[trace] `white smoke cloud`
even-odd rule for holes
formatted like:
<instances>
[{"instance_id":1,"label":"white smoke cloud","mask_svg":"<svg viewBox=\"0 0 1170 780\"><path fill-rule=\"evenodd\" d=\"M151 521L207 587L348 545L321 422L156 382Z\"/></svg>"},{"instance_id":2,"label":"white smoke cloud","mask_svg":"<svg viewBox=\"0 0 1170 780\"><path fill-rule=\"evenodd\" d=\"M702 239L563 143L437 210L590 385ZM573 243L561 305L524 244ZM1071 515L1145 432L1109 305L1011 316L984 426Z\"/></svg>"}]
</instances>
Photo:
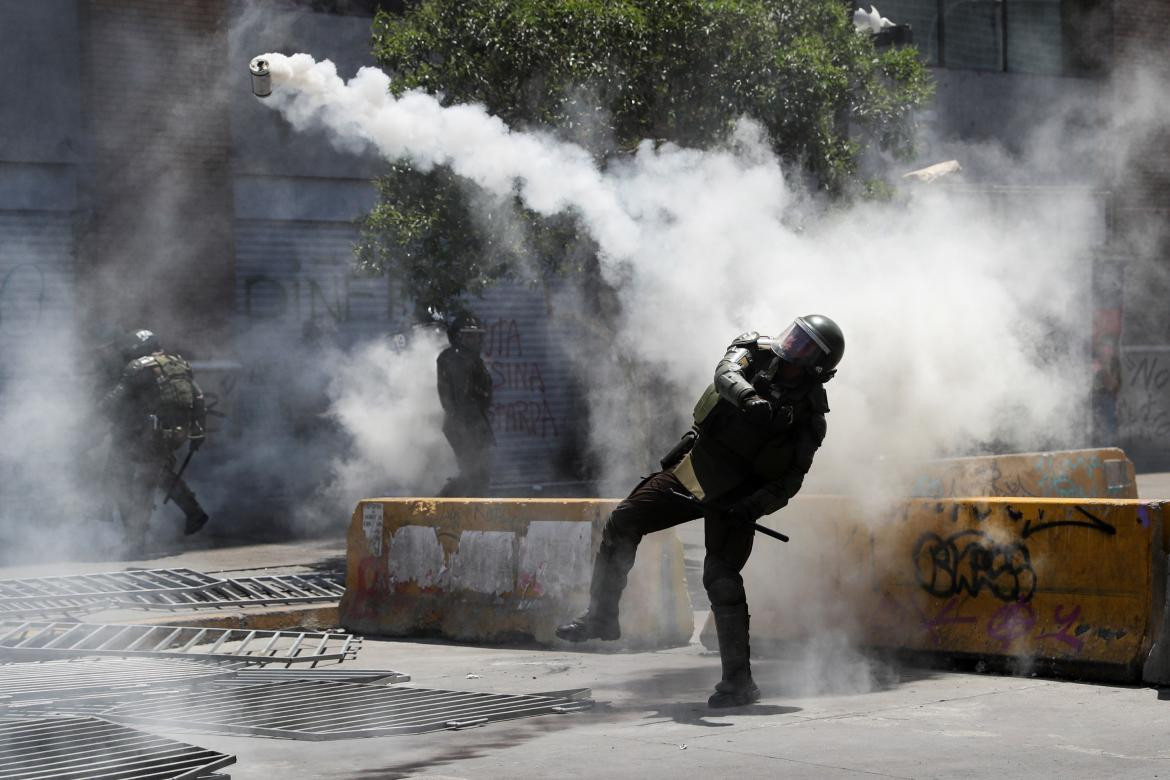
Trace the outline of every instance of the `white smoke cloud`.
<instances>
[{"instance_id":1,"label":"white smoke cloud","mask_svg":"<svg viewBox=\"0 0 1170 780\"><path fill-rule=\"evenodd\" d=\"M372 496L431 495L456 471L453 454L442 433L442 413L435 386L435 358L447 342L445 334L423 326L396 337L370 339L351 345L339 344L335 333L307 341L290 336L278 323L269 327L255 326L238 336L236 345L244 366L237 374L237 405L227 408L227 423L237 416L245 420L233 434L213 431L196 490L216 522L221 506L233 517L248 518L250 527L234 530L283 536L334 530L358 501Z\"/></svg>"},{"instance_id":2,"label":"white smoke cloud","mask_svg":"<svg viewBox=\"0 0 1170 780\"><path fill-rule=\"evenodd\" d=\"M744 118L721 149L697 150L644 142L633 156L600 170L584 148L538 133L512 131L476 104L444 107L432 96L416 91L393 97L386 74L366 67L346 83L329 61L317 62L308 54L266 54L275 88L269 102L299 128L325 125L340 144L354 149L372 145L389 159L405 158L421 168L442 164L500 197L516 193L528 207L545 214L566 210L575 213L599 246L604 274L621 289L625 317L616 349L639 355L681 392L663 401L685 414L733 335L753 328L772 334L797 314L826 313L842 324L848 342L840 375L831 385L830 435L813 474L839 491L849 478L870 479L856 467L879 456L922 458L994 439L1019 446L1074 439L1085 389L1083 344L1062 341L1069 332L1086 333L1087 254L1098 233L1088 198L998 200L927 189L891 204L869 204L830 214L796 229L789 218L799 198L754 123ZM593 394L596 437L612 467L606 486L623 485L647 462L648 453L622 451L622 438L608 433L628 427L610 387Z\"/></svg>"},{"instance_id":3,"label":"white smoke cloud","mask_svg":"<svg viewBox=\"0 0 1170 780\"><path fill-rule=\"evenodd\" d=\"M441 432L443 413L434 387L435 357L446 344L446 337L435 330L417 330L402 350L385 340L370 342L358 348L337 365L329 390L331 400L330 415L350 437L351 445L347 454L333 462L332 480L327 490L330 506L353 506L361 499L377 495L399 495L405 490L419 491L423 495L433 495L456 470L454 458Z\"/></svg>"},{"instance_id":4,"label":"white smoke cloud","mask_svg":"<svg viewBox=\"0 0 1170 780\"><path fill-rule=\"evenodd\" d=\"M113 508L94 488L106 467L108 440L90 419L90 401L61 365L80 366L77 346L69 329L22 328L19 339L8 339L4 349L7 370L0 372L0 493L0 562L8 563L33 561L48 557L92 557L118 548L120 528L109 522L100 522Z\"/></svg>"}]
</instances>

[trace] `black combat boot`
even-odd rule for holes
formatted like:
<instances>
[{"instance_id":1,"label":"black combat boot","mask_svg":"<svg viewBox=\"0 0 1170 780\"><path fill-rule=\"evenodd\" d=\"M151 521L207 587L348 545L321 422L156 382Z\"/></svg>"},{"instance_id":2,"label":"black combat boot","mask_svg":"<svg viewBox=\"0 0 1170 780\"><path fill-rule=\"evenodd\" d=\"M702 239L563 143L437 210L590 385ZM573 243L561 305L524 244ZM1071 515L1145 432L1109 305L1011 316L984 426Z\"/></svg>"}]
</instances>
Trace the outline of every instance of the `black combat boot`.
<instances>
[{"instance_id":1,"label":"black combat boot","mask_svg":"<svg viewBox=\"0 0 1170 780\"><path fill-rule=\"evenodd\" d=\"M590 591L590 605L586 613L572 621L557 627L555 633L560 639L572 642L582 642L590 639L615 640L621 636L618 614L618 606L627 575L619 566L615 548L603 542L595 559Z\"/></svg>"},{"instance_id":2,"label":"black combat boot","mask_svg":"<svg viewBox=\"0 0 1170 780\"><path fill-rule=\"evenodd\" d=\"M208 521L209 517L199 504L194 494L182 479L173 484L171 495L175 503L183 512L185 516L184 535L192 535L201 530Z\"/></svg>"},{"instance_id":3,"label":"black combat boot","mask_svg":"<svg viewBox=\"0 0 1170 780\"><path fill-rule=\"evenodd\" d=\"M555 633L560 639L572 642L582 642L594 638L613 641L620 638L620 628L617 618L606 615L598 616L591 609L581 616L568 623L557 627Z\"/></svg>"},{"instance_id":4,"label":"black combat boot","mask_svg":"<svg viewBox=\"0 0 1170 780\"><path fill-rule=\"evenodd\" d=\"M209 519L207 513L201 511L195 515L188 515L185 520L184 531L184 535L191 535L196 533L202 529Z\"/></svg>"},{"instance_id":5,"label":"black combat boot","mask_svg":"<svg viewBox=\"0 0 1170 780\"><path fill-rule=\"evenodd\" d=\"M749 638L749 616L746 604L733 605L711 605L718 637L723 674L722 680L715 686L715 693L708 698L708 706L712 708L722 708L743 706L759 701L760 692L751 676Z\"/></svg>"}]
</instances>

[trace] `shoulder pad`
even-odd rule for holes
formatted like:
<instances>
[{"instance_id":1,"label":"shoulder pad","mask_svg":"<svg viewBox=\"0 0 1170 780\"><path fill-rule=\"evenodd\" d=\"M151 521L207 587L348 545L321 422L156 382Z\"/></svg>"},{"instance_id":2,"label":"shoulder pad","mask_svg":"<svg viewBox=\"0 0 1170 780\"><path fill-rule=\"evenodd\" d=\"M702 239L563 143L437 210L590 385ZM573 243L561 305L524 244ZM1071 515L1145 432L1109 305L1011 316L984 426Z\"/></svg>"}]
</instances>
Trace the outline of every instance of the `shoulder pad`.
<instances>
[{"instance_id":1,"label":"shoulder pad","mask_svg":"<svg viewBox=\"0 0 1170 780\"><path fill-rule=\"evenodd\" d=\"M732 346L754 346L760 337L759 333L754 331L750 331L739 335L732 341Z\"/></svg>"},{"instance_id":2,"label":"shoulder pad","mask_svg":"<svg viewBox=\"0 0 1170 780\"><path fill-rule=\"evenodd\" d=\"M830 412L827 398L827 394L823 386L817 386L809 395L810 408L814 411L822 414Z\"/></svg>"}]
</instances>

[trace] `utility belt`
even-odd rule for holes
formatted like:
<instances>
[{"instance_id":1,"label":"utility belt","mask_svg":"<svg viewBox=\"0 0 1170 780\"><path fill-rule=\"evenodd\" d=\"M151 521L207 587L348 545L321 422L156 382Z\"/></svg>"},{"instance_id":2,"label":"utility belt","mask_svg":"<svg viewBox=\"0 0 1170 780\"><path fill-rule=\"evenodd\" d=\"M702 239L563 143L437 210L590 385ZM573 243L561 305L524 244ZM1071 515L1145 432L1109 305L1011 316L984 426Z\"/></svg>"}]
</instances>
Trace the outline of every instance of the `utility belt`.
<instances>
[{"instance_id":1,"label":"utility belt","mask_svg":"<svg viewBox=\"0 0 1170 780\"><path fill-rule=\"evenodd\" d=\"M168 452L175 450L188 441L190 426L177 424L172 420L165 420L157 415L152 414L147 416L147 426L146 437L153 446Z\"/></svg>"}]
</instances>

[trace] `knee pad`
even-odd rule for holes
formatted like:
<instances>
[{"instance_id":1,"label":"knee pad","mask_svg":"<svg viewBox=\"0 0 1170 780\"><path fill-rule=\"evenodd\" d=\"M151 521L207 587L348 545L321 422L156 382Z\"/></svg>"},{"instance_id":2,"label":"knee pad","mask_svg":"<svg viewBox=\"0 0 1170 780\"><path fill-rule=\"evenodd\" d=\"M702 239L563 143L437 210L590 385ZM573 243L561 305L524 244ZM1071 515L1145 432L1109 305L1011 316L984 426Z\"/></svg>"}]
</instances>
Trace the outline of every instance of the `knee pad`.
<instances>
[{"instance_id":1,"label":"knee pad","mask_svg":"<svg viewBox=\"0 0 1170 780\"><path fill-rule=\"evenodd\" d=\"M746 592L743 586L742 578L738 576L720 576L704 583L709 600L713 606L728 606L746 604Z\"/></svg>"}]
</instances>

